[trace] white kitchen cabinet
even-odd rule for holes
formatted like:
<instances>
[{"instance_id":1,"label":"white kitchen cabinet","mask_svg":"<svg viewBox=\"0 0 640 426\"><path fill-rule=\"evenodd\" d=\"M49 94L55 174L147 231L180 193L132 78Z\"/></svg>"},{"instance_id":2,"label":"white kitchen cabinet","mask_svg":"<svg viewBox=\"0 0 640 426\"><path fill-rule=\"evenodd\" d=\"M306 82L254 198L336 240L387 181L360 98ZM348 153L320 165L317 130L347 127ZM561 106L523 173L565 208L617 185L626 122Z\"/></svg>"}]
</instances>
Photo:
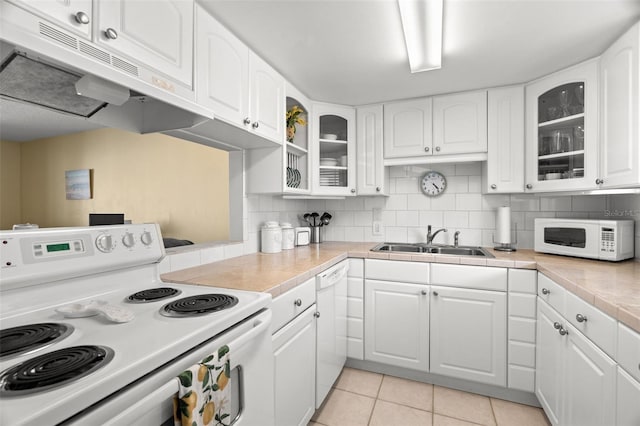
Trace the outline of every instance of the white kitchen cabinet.
<instances>
[{"instance_id":1,"label":"white kitchen cabinet","mask_svg":"<svg viewBox=\"0 0 640 426\"><path fill-rule=\"evenodd\" d=\"M429 367L429 287L425 285L373 280L366 278L365 283L365 360L377 362L427 372Z\"/></svg>"},{"instance_id":2,"label":"white kitchen cabinet","mask_svg":"<svg viewBox=\"0 0 640 426\"><path fill-rule=\"evenodd\" d=\"M600 145L600 171L598 178L603 181L602 187L606 188L617 187L636 186L640 184L640 146L638 142L640 134L640 22L636 24L609 47L600 58L600 96L602 108L601 114Z\"/></svg>"},{"instance_id":3,"label":"white kitchen cabinet","mask_svg":"<svg viewBox=\"0 0 640 426\"><path fill-rule=\"evenodd\" d=\"M316 386L315 367L316 345L316 322L314 317L315 309L313 305L279 331L273 336L274 358L274 388L275 410L275 425L307 425L315 411L315 398Z\"/></svg>"},{"instance_id":4,"label":"white kitchen cabinet","mask_svg":"<svg viewBox=\"0 0 640 426\"><path fill-rule=\"evenodd\" d=\"M439 286L431 286L430 324L430 371L437 374L501 386L506 386L506 337L507 299L505 292L500 292Z\"/></svg>"},{"instance_id":5,"label":"white kitchen cabinet","mask_svg":"<svg viewBox=\"0 0 640 426\"><path fill-rule=\"evenodd\" d=\"M196 98L198 103L213 110L216 118L270 140L281 143L284 136L284 79L220 23L199 6L196 6L196 50L197 54L196 83Z\"/></svg>"},{"instance_id":6,"label":"white kitchen cabinet","mask_svg":"<svg viewBox=\"0 0 640 426\"><path fill-rule=\"evenodd\" d=\"M507 375L507 387L534 393L535 391L535 374L536 326L536 312L537 270L509 269L508 274L508 341L507 360L508 364Z\"/></svg>"},{"instance_id":7,"label":"white kitchen cabinet","mask_svg":"<svg viewBox=\"0 0 640 426\"><path fill-rule=\"evenodd\" d=\"M551 424L555 426L561 424L562 397L563 391L563 378L562 374L565 343L565 339L558 333L562 322L562 317L542 300L538 300L538 305L536 341L536 370L535 393Z\"/></svg>"},{"instance_id":8,"label":"white kitchen cabinet","mask_svg":"<svg viewBox=\"0 0 640 426\"><path fill-rule=\"evenodd\" d=\"M545 192L590 189L597 188L596 179L598 175L598 110L598 62L594 59L544 77L526 86L526 170L525 189L529 192Z\"/></svg>"},{"instance_id":9,"label":"white kitchen cabinet","mask_svg":"<svg viewBox=\"0 0 640 426\"><path fill-rule=\"evenodd\" d=\"M126 1L125 0L95 1L97 21L93 28L96 32L95 41L100 46L123 55L134 61L142 63L164 74L174 81L178 82L187 87L193 87L194 2L182 0ZM172 92L172 82L156 77L152 83Z\"/></svg>"},{"instance_id":10,"label":"white kitchen cabinet","mask_svg":"<svg viewBox=\"0 0 640 426\"><path fill-rule=\"evenodd\" d=\"M383 163L384 151L383 140L383 105L371 105L357 108L357 195L386 195L386 169Z\"/></svg>"},{"instance_id":11,"label":"white kitchen cabinet","mask_svg":"<svg viewBox=\"0 0 640 426\"><path fill-rule=\"evenodd\" d=\"M421 98L388 103L384 103L384 159L404 157L410 157L430 155L432 147L432 98Z\"/></svg>"},{"instance_id":12,"label":"white kitchen cabinet","mask_svg":"<svg viewBox=\"0 0 640 426\"><path fill-rule=\"evenodd\" d=\"M312 145L313 195L351 196L356 195L356 113L354 108L340 105L321 103L314 103L312 107Z\"/></svg>"},{"instance_id":13,"label":"white kitchen cabinet","mask_svg":"<svg viewBox=\"0 0 640 426\"><path fill-rule=\"evenodd\" d=\"M640 404L637 403L640 401L640 382L637 381L624 371L622 368L618 367L617 372L617 391L616 420L616 424L620 426L634 426L640 424Z\"/></svg>"},{"instance_id":14,"label":"white kitchen cabinet","mask_svg":"<svg viewBox=\"0 0 640 426\"><path fill-rule=\"evenodd\" d=\"M349 260L349 265L347 289L347 357L360 360L364 360L364 259L357 259L353 258Z\"/></svg>"},{"instance_id":15,"label":"white kitchen cabinet","mask_svg":"<svg viewBox=\"0 0 640 426\"><path fill-rule=\"evenodd\" d=\"M524 116L524 86L512 86L503 88L489 89L487 96L488 101L487 110L487 161L482 163L482 187L483 193L516 193L524 191Z\"/></svg>"},{"instance_id":16,"label":"white kitchen cabinet","mask_svg":"<svg viewBox=\"0 0 640 426\"><path fill-rule=\"evenodd\" d=\"M487 152L487 91L474 91L433 97L433 148L432 153L436 155L459 154L482 152Z\"/></svg>"},{"instance_id":17,"label":"white kitchen cabinet","mask_svg":"<svg viewBox=\"0 0 640 426\"><path fill-rule=\"evenodd\" d=\"M92 0L70 0L62 1L40 0L7 0L42 17L63 28L87 39L91 39L93 25Z\"/></svg>"}]
</instances>

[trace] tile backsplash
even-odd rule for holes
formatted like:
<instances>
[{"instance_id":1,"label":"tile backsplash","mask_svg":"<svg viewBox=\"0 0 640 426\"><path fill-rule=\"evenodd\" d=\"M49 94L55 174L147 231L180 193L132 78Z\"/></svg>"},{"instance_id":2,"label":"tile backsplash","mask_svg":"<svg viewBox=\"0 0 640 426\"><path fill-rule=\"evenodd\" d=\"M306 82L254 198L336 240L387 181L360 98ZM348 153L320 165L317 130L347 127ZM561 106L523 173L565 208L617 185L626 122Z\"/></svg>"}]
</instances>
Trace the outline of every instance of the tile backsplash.
<instances>
[{"instance_id":1,"label":"tile backsplash","mask_svg":"<svg viewBox=\"0 0 640 426\"><path fill-rule=\"evenodd\" d=\"M611 217L616 218L632 218L636 221L635 234L636 257L640 257L640 195L539 196L526 194L486 195L481 193L481 162L468 163L424 165L418 166L394 166L389 169L389 180L388 197L352 197L336 200L292 200L270 195L249 195L245 198L248 241L245 241L245 252L259 251L260 228L265 220L289 221L295 226L303 226L302 213L316 211L321 214L326 211L333 215L332 223L324 229L324 239L330 241L361 241L418 242L425 241L428 224L435 228L447 228L449 232L438 234L434 243L453 243L454 231L460 231L460 245L472 245L493 246L493 236L495 232L495 209L501 206L510 206L512 211L512 226L517 227L517 248L533 248L534 219L540 217L589 218ZM437 170L446 176L448 189L441 195L432 199L423 195L419 187L420 178L428 170ZM381 235L373 235L373 221L379 221L383 224Z\"/></svg>"}]
</instances>

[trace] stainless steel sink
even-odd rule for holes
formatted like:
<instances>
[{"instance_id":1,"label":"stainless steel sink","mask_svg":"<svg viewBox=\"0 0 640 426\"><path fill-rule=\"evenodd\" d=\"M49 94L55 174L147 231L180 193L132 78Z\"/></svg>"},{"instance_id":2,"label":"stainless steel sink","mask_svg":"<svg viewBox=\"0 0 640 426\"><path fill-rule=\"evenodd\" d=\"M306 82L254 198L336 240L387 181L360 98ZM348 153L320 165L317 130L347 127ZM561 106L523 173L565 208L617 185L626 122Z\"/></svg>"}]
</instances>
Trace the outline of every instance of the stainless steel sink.
<instances>
[{"instance_id":1,"label":"stainless steel sink","mask_svg":"<svg viewBox=\"0 0 640 426\"><path fill-rule=\"evenodd\" d=\"M419 253L442 254L464 256L477 256L481 257L494 258L493 255L481 247L464 246L432 245L427 245L423 243L382 243L370 250L372 251L383 252L404 252Z\"/></svg>"}]
</instances>

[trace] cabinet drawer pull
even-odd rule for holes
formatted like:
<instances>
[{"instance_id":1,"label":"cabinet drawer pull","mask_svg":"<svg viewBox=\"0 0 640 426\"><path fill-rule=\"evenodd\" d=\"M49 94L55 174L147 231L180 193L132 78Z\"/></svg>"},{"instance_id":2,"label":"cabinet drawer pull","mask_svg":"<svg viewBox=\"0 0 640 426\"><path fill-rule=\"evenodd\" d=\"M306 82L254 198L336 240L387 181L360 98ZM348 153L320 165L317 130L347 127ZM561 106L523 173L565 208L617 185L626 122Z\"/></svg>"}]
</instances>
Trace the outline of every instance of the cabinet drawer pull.
<instances>
[{"instance_id":1,"label":"cabinet drawer pull","mask_svg":"<svg viewBox=\"0 0 640 426\"><path fill-rule=\"evenodd\" d=\"M558 330L562 328L562 325L558 322L554 322L554 325L553 323L554 328Z\"/></svg>"},{"instance_id":2,"label":"cabinet drawer pull","mask_svg":"<svg viewBox=\"0 0 640 426\"><path fill-rule=\"evenodd\" d=\"M546 289L548 288L543 288L541 291L543 295L547 295L550 294L550 290Z\"/></svg>"},{"instance_id":3,"label":"cabinet drawer pull","mask_svg":"<svg viewBox=\"0 0 640 426\"><path fill-rule=\"evenodd\" d=\"M491 187L491 189L497 189L497 185L496 184L492 184Z\"/></svg>"},{"instance_id":4,"label":"cabinet drawer pull","mask_svg":"<svg viewBox=\"0 0 640 426\"><path fill-rule=\"evenodd\" d=\"M107 28L104 33L105 33L106 38L113 40L115 40L118 38L118 34L116 30L112 28Z\"/></svg>"},{"instance_id":5,"label":"cabinet drawer pull","mask_svg":"<svg viewBox=\"0 0 640 426\"><path fill-rule=\"evenodd\" d=\"M587 317L581 314L577 314L576 316L576 320L581 323L587 321Z\"/></svg>"},{"instance_id":6,"label":"cabinet drawer pull","mask_svg":"<svg viewBox=\"0 0 640 426\"><path fill-rule=\"evenodd\" d=\"M425 152L429 152L430 150L430 148L429 147L425 147L424 150Z\"/></svg>"},{"instance_id":7,"label":"cabinet drawer pull","mask_svg":"<svg viewBox=\"0 0 640 426\"><path fill-rule=\"evenodd\" d=\"M320 316L320 312L316 311L314 314L315 319L316 318L319 318Z\"/></svg>"},{"instance_id":8,"label":"cabinet drawer pull","mask_svg":"<svg viewBox=\"0 0 640 426\"><path fill-rule=\"evenodd\" d=\"M421 293L422 295L426 295L429 293L425 290L422 290Z\"/></svg>"},{"instance_id":9,"label":"cabinet drawer pull","mask_svg":"<svg viewBox=\"0 0 640 426\"><path fill-rule=\"evenodd\" d=\"M437 291L433 291L433 295L436 296L440 295L439 294Z\"/></svg>"},{"instance_id":10,"label":"cabinet drawer pull","mask_svg":"<svg viewBox=\"0 0 640 426\"><path fill-rule=\"evenodd\" d=\"M79 11L74 16L76 22L80 24L89 24L90 20L88 15L85 12Z\"/></svg>"},{"instance_id":11,"label":"cabinet drawer pull","mask_svg":"<svg viewBox=\"0 0 640 426\"><path fill-rule=\"evenodd\" d=\"M562 326L558 331L561 336L564 336L568 334L568 331L563 328Z\"/></svg>"},{"instance_id":12,"label":"cabinet drawer pull","mask_svg":"<svg viewBox=\"0 0 640 426\"><path fill-rule=\"evenodd\" d=\"M298 300L297 298L294 302L294 305L300 307L302 304L302 300L298 298Z\"/></svg>"},{"instance_id":13,"label":"cabinet drawer pull","mask_svg":"<svg viewBox=\"0 0 640 426\"><path fill-rule=\"evenodd\" d=\"M604 182L604 180L600 178L597 178L595 181L596 185L602 185Z\"/></svg>"},{"instance_id":14,"label":"cabinet drawer pull","mask_svg":"<svg viewBox=\"0 0 640 426\"><path fill-rule=\"evenodd\" d=\"M351 189L350 192L355 194L356 192L356 190L355 189Z\"/></svg>"},{"instance_id":15,"label":"cabinet drawer pull","mask_svg":"<svg viewBox=\"0 0 640 426\"><path fill-rule=\"evenodd\" d=\"M257 129L259 127L259 123L257 122L253 122L252 127L252 128Z\"/></svg>"},{"instance_id":16,"label":"cabinet drawer pull","mask_svg":"<svg viewBox=\"0 0 640 426\"><path fill-rule=\"evenodd\" d=\"M527 184L526 187L526 189L531 189L533 188L532 184Z\"/></svg>"},{"instance_id":17,"label":"cabinet drawer pull","mask_svg":"<svg viewBox=\"0 0 640 426\"><path fill-rule=\"evenodd\" d=\"M438 152L440 152L441 148L438 146L434 149Z\"/></svg>"},{"instance_id":18,"label":"cabinet drawer pull","mask_svg":"<svg viewBox=\"0 0 640 426\"><path fill-rule=\"evenodd\" d=\"M246 117L243 121L244 124L247 125L251 123L251 121L249 117Z\"/></svg>"},{"instance_id":19,"label":"cabinet drawer pull","mask_svg":"<svg viewBox=\"0 0 640 426\"><path fill-rule=\"evenodd\" d=\"M376 192L380 192L381 190L381 188L380 187L376 187Z\"/></svg>"}]
</instances>

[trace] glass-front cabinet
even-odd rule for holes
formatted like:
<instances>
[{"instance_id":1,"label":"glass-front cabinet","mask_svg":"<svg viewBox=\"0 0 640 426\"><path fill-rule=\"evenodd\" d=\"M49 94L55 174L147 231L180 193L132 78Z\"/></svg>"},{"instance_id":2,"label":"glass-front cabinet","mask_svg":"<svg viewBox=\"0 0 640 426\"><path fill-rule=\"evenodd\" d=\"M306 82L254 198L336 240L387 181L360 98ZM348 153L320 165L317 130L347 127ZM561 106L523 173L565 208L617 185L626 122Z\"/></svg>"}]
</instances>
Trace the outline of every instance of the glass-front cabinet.
<instances>
[{"instance_id":1,"label":"glass-front cabinet","mask_svg":"<svg viewBox=\"0 0 640 426\"><path fill-rule=\"evenodd\" d=\"M597 186L595 181L598 173L598 148L597 143L598 127L597 82L597 61L589 61L543 78L527 86L526 92L527 104L527 144L527 165L525 186L527 191L534 192L592 189Z\"/></svg>"},{"instance_id":2,"label":"glass-front cabinet","mask_svg":"<svg viewBox=\"0 0 640 426\"><path fill-rule=\"evenodd\" d=\"M356 195L355 168L356 160L355 109L341 105L320 104L314 104L313 109L314 157L314 188L313 193L319 195L334 195L339 196Z\"/></svg>"}]
</instances>

